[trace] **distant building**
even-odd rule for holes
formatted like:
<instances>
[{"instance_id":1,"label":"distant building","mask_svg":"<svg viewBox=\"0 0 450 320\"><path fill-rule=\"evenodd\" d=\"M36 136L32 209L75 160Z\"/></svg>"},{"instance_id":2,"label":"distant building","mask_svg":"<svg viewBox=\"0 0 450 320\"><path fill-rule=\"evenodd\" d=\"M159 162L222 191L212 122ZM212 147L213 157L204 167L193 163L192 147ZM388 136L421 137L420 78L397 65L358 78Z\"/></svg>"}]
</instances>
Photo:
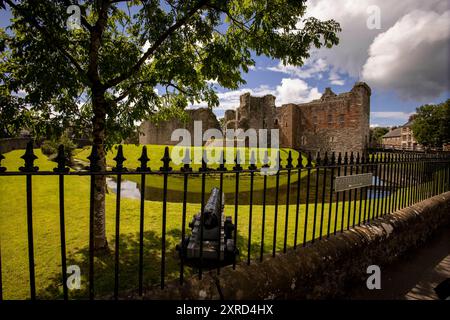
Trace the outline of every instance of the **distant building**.
<instances>
[{"instance_id":1,"label":"distant building","mask_svg":"<svg viewBox=\"0 0 450 320\"><path fill-rule=\"evenodd\" d=\"M422 146L418 143L414 137L413 132L411 127L414 120L411 117L408 122L400 127L392 130L385 134L382 138L383 147L387 149L412 150L422 150Z\"/></svg>"},{"instance_id":2,"label":"distant building","mask_svg":"<svg viewBox=\"0 0 450 320\"><path fill-rule=\"evenodd\" d=\"M396 129L392 129L382 137L382 143L384 148L391 149L401 149L402 133L402 129L400 128L394 128Z\"/></svg>"}]
</instances>

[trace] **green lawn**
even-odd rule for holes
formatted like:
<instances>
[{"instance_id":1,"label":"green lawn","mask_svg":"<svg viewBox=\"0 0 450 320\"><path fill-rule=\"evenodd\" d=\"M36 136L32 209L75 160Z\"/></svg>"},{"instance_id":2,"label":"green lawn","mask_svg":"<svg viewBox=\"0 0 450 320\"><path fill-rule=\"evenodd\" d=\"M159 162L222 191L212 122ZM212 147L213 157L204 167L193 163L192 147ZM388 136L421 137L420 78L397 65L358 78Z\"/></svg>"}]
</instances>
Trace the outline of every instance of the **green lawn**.
<instances>
[{"instance_id":1,"label":"green lawn","mask_svg":"<svg viewBox=\"0 0 450 320\"><path fill-rule=\"evenodd\" d=\"M0 222L3 295L5 299L25 299L29 297L28 262L25 181L25 176L8 177L2 176L0 180ZM62 288L60 284L60 264L58 182L57 176L33 176L33 232L35 244L36 284L39 298L52 298L61 296ZM81 290L69 291L70 298L86 297L88 267L87 262L89 201L89 176L67 176L65 180L66 235L69 264L79 264L83 278ZM139 201L130 199L121 199L120 259L120 290L136 288L138 283ZM160 267L161 222L162 202L145 201L145 257L144 284L150 285L159 283ZM181 238L182 203L167 203L167 254L166 279L176 278L179 274L179 262L175 246ZM96 258L95 288L98 295L106 294L112 292L114 285L114 256L112 252ZM240 259L245 261L247 254L249 205L239 205L238 246L240 250ZM253 209L252 236L252 257L258 257L260 248L263 206L254 204ZM115 207L115 195L111 193L106 196L106 223L108 240L112 249L114 241ZM275 206L270 205L266 207L265 236L265 253L271 252L273 240ZM286 207L284 194L280 194L278 212L276 248L280 250L283 246ZM22 162L23 149L7 153L2 165L8 168L18 167ZM289 205L288 247L293 246L295 227L295 205ZM42 170L50 170L55 167L54 163L47 160L37 148L34 153L39 157L36 163ZM306 206L301 204L299 212L300 217L299 222L298 243L303 242ZM324 204L323 233L327 231L326 227L329 222L333 231L335 205L333 202L331 220L328 221L328 204ZM307 225L307 241L312 238L312 229L314 218L314 204L310 203ZM200 209L198 204L187 204L187 221ZM317 208L315 237L319 235L322 209L320 203ZM234 217L234 206L228 204L225 208L225 214ZM345 209L343 228L353 220L353 207L349 220ZM339 203L338 230L341 225L341 213L342 203ZM250 182L242 180L242 187ZM359 200L355 204L358 212Z\"/></svg>"}]
</instances>

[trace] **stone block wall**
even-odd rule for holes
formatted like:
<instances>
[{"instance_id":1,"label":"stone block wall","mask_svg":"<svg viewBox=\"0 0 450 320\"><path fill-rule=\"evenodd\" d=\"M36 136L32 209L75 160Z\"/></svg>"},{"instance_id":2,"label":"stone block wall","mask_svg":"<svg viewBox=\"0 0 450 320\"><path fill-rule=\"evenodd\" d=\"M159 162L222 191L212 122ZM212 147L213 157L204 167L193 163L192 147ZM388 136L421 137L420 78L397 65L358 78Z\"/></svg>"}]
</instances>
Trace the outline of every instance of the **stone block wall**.
<instances>
[{"instance_id":1,"label":"stone block wall","mask_svg":"<svg viewBox=\"0 0 450 320\"><path fill-rule=\"evenodd\" d=\"M255 262L250 265L238 264L235 271L229 266L222 269L219 276L216 270L204 274L203 280L199 280L197 275L187 280L181 287L178 281L169 282L165 291L159 288L147 288L143 299L223 299L227 300L298 299L312 299L345 298L345 294L353 283L364 281L368 277L366 270L369 265L386 265L396 260L408 251L422 245L437 231L442 228L448 228L450 224L450 191L442 194L373 221L368 225L358 227L316 242L306 247L299 247L295 250L291 249L285 254L277 254L274 258L267 256L262 263ZM134 291L127 295L133 299L138 297Z\"/></svg>"}]
</instances>

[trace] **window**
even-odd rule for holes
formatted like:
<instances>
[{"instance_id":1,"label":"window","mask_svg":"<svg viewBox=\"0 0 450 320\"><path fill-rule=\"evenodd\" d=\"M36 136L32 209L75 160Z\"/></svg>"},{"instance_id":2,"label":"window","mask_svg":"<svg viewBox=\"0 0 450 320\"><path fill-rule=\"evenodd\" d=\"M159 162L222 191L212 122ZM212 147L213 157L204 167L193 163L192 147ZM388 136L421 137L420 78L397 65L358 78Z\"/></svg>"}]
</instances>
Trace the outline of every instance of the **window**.
<instances>
[{"instance_id":1,"label":"window","mask_svg":"<svg viewBox=\"0 0 450 320\"><path fill-rule=\"evenodd\" d=\"M317 116L313 116L313 124L316 125L318 124L318 117Z\"/></svg>"},{"instance_id":2,"label":"window","mask_svg":"<svg viewBox=\"0 0 450 320\"><path fill-rule=\"evenodd\" d=\"M334 136L330 136L329 138L329 142L332 143L336 142L336 138Z\"/></svg>"},{"instance_id":3,"label":"window","mask_svg":"<svg viewBox=\"0 0 450 320\"><path fill-rule=\"evenodd\" d=\"M306 138L307 137L303 136L301 138L301 145L306 145Z\"/></svg>"},{"instance_id":4,"label":"window","mask_svg":"<svg viewBox=\"0 0 450 320\"><path fill-rule=\"evenodd\" d=\"M344 126L345 120L345 116L344 114L340 114L339 117L339 124L342 126Z\"/></svg>"},{"instance_id":5,"label":"window","mask_svg":"<svg viewBox=\"0 0 450 320\"><path fill-rule=\"evenodd\" d=\"M331 125L333 121L333 118L331 114L329 114L328 117L328 124Z\"/></svg>"}]
</instances>

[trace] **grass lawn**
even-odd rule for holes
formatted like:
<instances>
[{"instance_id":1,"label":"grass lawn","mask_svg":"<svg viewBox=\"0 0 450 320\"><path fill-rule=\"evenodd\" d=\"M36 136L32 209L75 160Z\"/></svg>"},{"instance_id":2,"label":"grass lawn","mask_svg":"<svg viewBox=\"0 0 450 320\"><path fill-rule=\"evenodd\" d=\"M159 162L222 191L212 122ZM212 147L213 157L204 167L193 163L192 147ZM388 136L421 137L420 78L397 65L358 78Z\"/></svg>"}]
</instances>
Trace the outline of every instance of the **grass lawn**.
<instances>
[{"instance_id":1,"label":"grass lawn","mask_svg":"<svg viewBox=\"0 0 450 320\"><path fill-rule=\"evenodd\" d=\"M124 162L124 166L134 170L140 165L139 158L142 151L142 147L130 144L123 146L124 157L128 159ZM163 157L165 146L161 145L147 145L147 153L150 159L148 166L156 172L162 165L161 157ZM169 180L168 187L168 191L183 191L183 177L180 175L172 175ZM235 193L235 174L225 174L224 177L223 189L224 193ZM298 161L298 151L286 148L280 148L281 165L285 166L289 151L291 151L294 166L296 166ZM163 175L152 175L151 179L146 179L146 186L159 189L163 188ZM189 189L190 192L201 192L201 179L191 175ZM261 148L255 150L255 154L260 154L257 157L257 166L261 167L264 154L267 151L270 156L275 153L275 149L267 149ZM249 165L249 156L251 152L248 148L235 148L246 163L241 166L246 169ZM89 146L76 153L75 158L88 162L87 158L92 150ZM211 175L206 181L205 188L210 191L213 186L218 185L219 175ZM116 147L108 152L106 157L107 165L111 167L115 166L114 158L117 152ZM263 177L259 174L255 174L254 185L254 190L259 190L263 189ZM213 147L208 149L207 159L211 159L220 154L222 149ZM279 181L280 186L287 184L287 175L282 171ZM125 175L124 179L140 182L140 177L135 175ZM275 188L275 179L267 179L267 189ZM201 147L192 147L190 152L191 158L196 151L201 156ZM242 184L240 191L245 192L250 190L250 183ZM183 165L172 163L171 166L174 170L179 170ZM193 170L197 172L201 165L199 162L192 165ZM228 170L232 170L235 164L229 162L225 164ZM242 174L241 180L250 180L250 174ZM297 181L297 175L291 175L291 182ZM212 164L208 166L214 169L220 164ZM303 165L306 165L307 159L303 156ZM169 146L170 153L173 150L174 146ZM185 154L182 152L180 158Z\"/></svg>"},{"instance_id":2,"label":"grass lawn","mask_svg":"<svg viewBox=\"0 0 450 320\"><path fill-rule=\"evenodd\" d=\"M0 180L0 222L3 293L4 299L25 299L29 297L28 260L25 181L25 176L8 177L2 176ZM39 298L49 298L62 297L62 288L60 281L60 246L58 188L58 176L33 176L33 227L37 293ZM83 278L80 290L68 291L71 298L86 298L88 266L89 177L81 176L66 176L65 183L66 234L68 265L75 264L80 265ZM120 290L137 288L138 283L139 217L139 201L130 199L122 199L121 204L120 235ZM161 249L161 222L162 202L145 201L144 285L159 284ZM167 203L167 234L166 279L179 277L179 261L175 246L181 238L182 203ZM113 252L95 258L95 286L96 294L103 295L111 293L114 286L114 254ZM241 260L246 260L249 222L249 205L239 205L238 226L238 244ZM254 204L252 226L252 257L259 257L261 235L263 206ZM109 193L106 197L106 226L108 240L112 249L114 242L115 208L115 194ZM271 252L273 243L275 206L270 205L266 207L265 236L265 253ZM284 194L280 194L278 212L276 248L283 249L286 207ZM327 230L326 226L330 223L332 231L335 223L334 214L335 205L333 202L331 220L328 221L328 203L323 206L323 219L321 219L322 205L317 205L315 237L319 235L319 227L322 220L324 235ZM2 165L8 168L16 168L23 163L22 159L23 149L6 153ZM295 205L289 205L288 247L293 246L295 227ZM37 148L34 153L39 157L35 164L42 170L50 170L55 167L55 163L49 161ZM303 241L306 205L300 205L298 243ZM310 204L307 225L307 241L311 239L314 220L314 204ZM193 203L187 205L187 220L190 221L192 215L198 212L200 205ZM224 214L234 217L234 206L226 205ZM353 207L349 220L345 209L343 228L353 219ZM341 204L337 223L339 229L341 225ZM242 180L242 186L248 184L249 180ZM358 214L359 201L356 201L356 210ZM125 150L125 157L134 158L126 154L128 146ZM187 269L187 275L193 270ZM132 162L130 167L137 166Z\"/></svg>"}]
</instances>

